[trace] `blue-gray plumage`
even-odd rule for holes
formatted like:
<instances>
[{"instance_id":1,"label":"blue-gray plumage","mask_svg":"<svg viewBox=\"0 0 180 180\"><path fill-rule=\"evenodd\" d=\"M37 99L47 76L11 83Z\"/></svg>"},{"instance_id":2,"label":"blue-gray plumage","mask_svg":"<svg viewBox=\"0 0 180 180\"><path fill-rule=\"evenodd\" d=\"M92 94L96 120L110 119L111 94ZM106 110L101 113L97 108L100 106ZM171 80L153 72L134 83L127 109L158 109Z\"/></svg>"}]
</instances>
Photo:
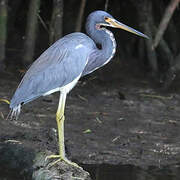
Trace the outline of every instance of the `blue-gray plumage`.
<instances>
[{"instance_id":1,"label":"blue-gray plumage","mask_svg":"<svg viewBox=\"0 0 180 180\"><path fill-rule=\"evenodd\" d=\"M58 161L63 160L68 163L76 166L76 164L71 162L65 157L64 144L64 109L66 98L67 93L73 88L81 77L92 72L97 69L108 63L112 58L115 54L116 44L113 34L108 30L104 27L108 26L116 28L120 28L143 37L147 38L147 36L121 23L114 19L111 15L106 12L102 11L95 11L88 16L86 24L86 30L88 35L81 33L74 33L67 35L60 39L56 42L43 53L32 65L29 69L24 76L15 93L12 99L10 105L11 111L11 116L17 116L20 112L21 105L29 102L41 96L47 95L60 90L60 97L59 104L56 116L57 123L58 127L59 143L60 150L59 151L59 155L53 155L49 158L59 157ZM96 44L101 44L101 49L97 48Z\"/></svg>"},{"instance_id":2,"label":"blue-gray plumage","mask_svg":"<svg viewBox=\"0 0 180 180\"><path fill-rule=\"evenodd\" d=\"M49 91L66 85L73 81L76 78L81 75L86 65L91 52L95 49L95 45L93 41L86 35L82 33L74 33L67 35L59 40L55 43L49 48L34 62L30 68L26 73L16 91L11 101L10 107L13 108L17 106L22 103L27 103L43 95Z\"/></svg>"}]
</instances>

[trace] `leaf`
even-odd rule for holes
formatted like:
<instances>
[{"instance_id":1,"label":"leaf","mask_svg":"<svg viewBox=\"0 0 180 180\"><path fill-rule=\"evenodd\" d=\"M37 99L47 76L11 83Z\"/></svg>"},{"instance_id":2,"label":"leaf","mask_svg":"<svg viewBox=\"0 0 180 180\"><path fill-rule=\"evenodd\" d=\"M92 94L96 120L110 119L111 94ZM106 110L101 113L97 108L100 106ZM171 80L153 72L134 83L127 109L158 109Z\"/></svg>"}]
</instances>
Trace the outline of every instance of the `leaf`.
<instances>
[{"instance_id":1,"label":"leaf","mask_svg":"<svg viewBox=\"0 0 180 180\"><path fill-rule=\"evenodd\" d=\"M85 130L84 129L83 133L89 133L93 132L89 129Z\"/></svg>"}]
</instances>

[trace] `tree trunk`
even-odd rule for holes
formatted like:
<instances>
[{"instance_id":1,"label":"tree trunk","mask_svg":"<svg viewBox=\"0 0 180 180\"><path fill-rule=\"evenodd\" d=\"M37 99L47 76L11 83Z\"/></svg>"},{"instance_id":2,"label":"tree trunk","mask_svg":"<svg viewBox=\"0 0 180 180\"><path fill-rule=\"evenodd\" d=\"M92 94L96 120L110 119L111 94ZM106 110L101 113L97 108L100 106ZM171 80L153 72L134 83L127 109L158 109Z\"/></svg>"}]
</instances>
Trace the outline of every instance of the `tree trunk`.
<instances>
[{"instance_id":1,"label":"tree trunk","mask_svg":"<svg viewBox=\"0 0 180 180\"><path fill-rule=\"evenodd\" d=\"M27 21L26 32L25 36L24 51L24 59L23 63L24 65L28 65L32 63L33 59L35 44L36 35L37 25L37 14L39 10L40 4L40 0L31 0L30 2L28 14Z\"/></svg>"},{"instance_id":2,"label":"tree trunk","mask_svg":"<svg viewBox=\"0 0 180 180\"><path fill-rule=\"evenodd\" d=\"M22 0L18 0L14 1L9 1L8 4L8 25L7 23L8 27L8 34L9 32L11 37L11 33L13 38L13 32L17 31L16 30L15 24L17 19L17 16L14 15L17 14L18 11L20 6L21 6ZM9 39L9 36L8 37Z\"/></svg>"},{"instance_id":3,"label":"tree trunk","mask_svg":"<svg viewBox=\"0 0 180 180\"><path fill-rule=\"evenodd\" d=\"M82 31L81 30L83 19L84 12L86 3L86 0L81 0L81 4L80 9L77 20L76 25L75 31L78 32Z\"/></svg>"},{"instance_id":4,"label":"tree trunk","mask_svg":"<svg viewBox=\"0 0 180 180\"><path fill-rule=\"evenodd\" d=\"M8 0L0 0L0 70L3 70L5 65L4 66L5 54L6 39L7 35L7 25L6 27L7 23L7 6Z\"/></svg>"},{"instance_id":5,"label":"tree trunk","mask_svg":"<svg viewBox=\"0 0 180 180\"><path fill-rule=\"evenodd\" d=\"M63 29L63 0L53 0L53 10L51 19L50 28L50 35L49 40L51 45L53 43L61 37L62 37Z\"/></svg>"},{"instance_id":6,"label":"tree trunk","mask_svg":"<svg viewBox=\"0 0 180 180\"><path fill-rule=\"evenodd\" d=\"M132 0L132 1L136 7L141 27L142 27L144 33L148 35L150 38L150 39L145 41L146 48L147 52L148 61L152 71L152 75L155 76L157 75L158 69L157 58L156 53L152 48L152 43L153 43L152 39L153 35L153 31L152 26L154 26L152 10L152 2L148 0L139 0L137 3Z\"/></svg>"}]
</instances>

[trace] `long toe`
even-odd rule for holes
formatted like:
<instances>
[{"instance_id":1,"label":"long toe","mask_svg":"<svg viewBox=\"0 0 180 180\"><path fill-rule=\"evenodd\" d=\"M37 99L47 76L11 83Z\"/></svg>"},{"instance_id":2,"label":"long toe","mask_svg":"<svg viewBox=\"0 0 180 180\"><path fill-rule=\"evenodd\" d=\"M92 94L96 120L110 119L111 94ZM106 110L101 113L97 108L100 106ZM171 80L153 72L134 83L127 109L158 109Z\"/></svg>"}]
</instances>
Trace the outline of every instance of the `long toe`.
<instances>
[{"instance_id":1,"label":"long toe","mask_svg":"<svg viewBox=\"0 0 180 180\"><path fill-rule=\"evenodd\" d=\"M61 159L68 164L77 168L83 169L83 168L79 166L79 165L74 162L71 161L66 158L63 158L65 159Z\"/></svg>"},{"instance_id":2,"label":"long toe","mask_svg":"<svg viewBox=\"0 0 180 180\"><path fill-rule=\"evenodd\" d=\"M48 155L50 156L46 156L45 161L47 161L49 159L60 158L60 155Z\"/></svg>"},{"instance_id":3,"label":"long toe","mask_svg":"<svg viewBox=\"0 0 180 180\"><path fill-rule=\"evenodd\" d=\"M51 167L57 164L58 162L63 161L68 164L68 165L73 166L80 169L84 169L77 164L76 163L69 160L65 157L61 157L60 155L49 155L51 156L47 156L45 160L57 158L59 158L53 162L52 162L47 166L50 167Z\"/></svg>"}]
</instances>

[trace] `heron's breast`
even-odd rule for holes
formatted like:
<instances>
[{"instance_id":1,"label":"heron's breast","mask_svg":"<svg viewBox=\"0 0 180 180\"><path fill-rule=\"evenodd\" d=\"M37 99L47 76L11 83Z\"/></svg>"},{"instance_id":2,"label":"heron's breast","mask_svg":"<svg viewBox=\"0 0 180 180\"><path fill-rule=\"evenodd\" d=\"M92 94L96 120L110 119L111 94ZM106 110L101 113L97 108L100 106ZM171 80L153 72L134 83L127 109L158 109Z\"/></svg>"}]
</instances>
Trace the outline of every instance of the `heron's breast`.
<instances>
[{"instance_id":1,"label":"heron's breast","mask_svg":"<svg viewBox=\"0 0 180 180\"><path fill-rule=\"evenodd\" d=\"M66 94L70 92L77 83L81 76L80 74L78 77L73 80L73 81L69 83L64 86L60 87L58 87L47 92L42 95L45 96L52 94L52 93L60 91L61 92Z\"/></svg>"}]
</instances>

